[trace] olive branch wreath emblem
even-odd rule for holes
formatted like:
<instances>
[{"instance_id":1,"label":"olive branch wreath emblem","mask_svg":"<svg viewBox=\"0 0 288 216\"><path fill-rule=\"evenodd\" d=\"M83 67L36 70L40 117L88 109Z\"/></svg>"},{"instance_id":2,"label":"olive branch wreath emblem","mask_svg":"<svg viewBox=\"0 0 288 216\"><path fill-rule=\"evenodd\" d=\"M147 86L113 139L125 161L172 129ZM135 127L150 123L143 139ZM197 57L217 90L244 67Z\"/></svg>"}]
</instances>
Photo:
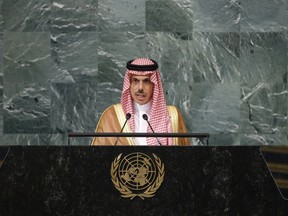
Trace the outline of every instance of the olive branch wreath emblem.
<instances>
[{"instance_id":1,"label":"olive branch wreath emblem","mask_svg":"<svg viewBox=\"0 0 288 216\"><path fill-rule=\"evenodd\" d=\"M149 198L155 196L156 191L158 190L162 183L164 179L165 172L164 169L164 165L161 161L159 157L152 153L153 156L158 170L158 175L156 179L144 192L140 193L136 193L132 191L118 180L117 174L118 168L121 161L121 158L122 154L121 152L114 160L111 165L111 169L110 171L111 175L111 179L116 189L120 192L122 197L125 198L130 198L131 200L137 196L144 200L144 198Z\"/></svg>"}]
</instances>

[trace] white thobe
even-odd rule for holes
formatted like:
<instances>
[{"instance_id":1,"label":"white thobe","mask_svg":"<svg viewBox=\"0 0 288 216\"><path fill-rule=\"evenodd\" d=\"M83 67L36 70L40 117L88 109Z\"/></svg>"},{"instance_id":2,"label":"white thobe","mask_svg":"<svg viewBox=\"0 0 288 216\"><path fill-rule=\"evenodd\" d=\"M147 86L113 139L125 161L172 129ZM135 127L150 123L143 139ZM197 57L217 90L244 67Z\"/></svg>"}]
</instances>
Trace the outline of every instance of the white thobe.
<instances>
[{"instance_id":1,"label":"white thobe","mask_svg":"<svg viewBox=\"0 0 288 216\"><path fill-rule=\"evenodd\" d=\"M147 131L148 124L146 120L143 119L143 114L146 114L148 117L148 122L150 118L150 114L152 103L151 99L148 103L141 105L135 102L134 103L134 114L135 132L138 133L146 133ZM135 137L135 144L138 145L147 145L147 141L146 137Z\"/></svg>"}]
</instances>

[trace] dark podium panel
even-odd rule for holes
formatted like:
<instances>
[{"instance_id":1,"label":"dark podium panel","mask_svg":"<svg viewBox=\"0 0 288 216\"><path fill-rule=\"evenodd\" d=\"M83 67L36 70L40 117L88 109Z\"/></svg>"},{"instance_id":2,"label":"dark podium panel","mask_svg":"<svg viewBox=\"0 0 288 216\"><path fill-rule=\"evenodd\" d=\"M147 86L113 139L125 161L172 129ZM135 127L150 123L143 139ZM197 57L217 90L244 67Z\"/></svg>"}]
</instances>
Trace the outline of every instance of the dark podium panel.
<instances>
[{"instance_id":1,"label":"dark podium panel","mask_svg":"<svg viewBox=\"0 0 288 216\"><path fill-rule=\"evenodd\" d=\"M181 147L113 147L109 146L99 147L11 147L0 170L0 216L19 215L132 215L288 215L288 201L282 198L266 165L260 151L260 147L215 147L209 146ZM165 174L163 182L156 192L154 197L144 199L137 197L132 199L122 197L119 191L115 188L111 178L110 170L113 162L120 154L127 155L135 152L157 156L165 167Z\"/></svg>"}]
</instances>

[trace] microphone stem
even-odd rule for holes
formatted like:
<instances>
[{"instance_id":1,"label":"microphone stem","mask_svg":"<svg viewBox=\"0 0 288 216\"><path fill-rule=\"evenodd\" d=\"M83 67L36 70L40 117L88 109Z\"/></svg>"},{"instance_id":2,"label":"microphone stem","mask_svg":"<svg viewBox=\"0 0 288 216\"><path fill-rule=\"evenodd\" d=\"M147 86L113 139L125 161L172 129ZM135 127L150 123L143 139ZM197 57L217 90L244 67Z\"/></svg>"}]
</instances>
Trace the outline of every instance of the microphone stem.
<instances>
[{"instance_id":1,"label":"microphone stem","mask_svg":"<svg viewBox=\"0 0 288 216\"><path fill-rule=\"evenodd\" d=\"M126 124L128 120L126 118L126 120L122 128L121 129L120 133L122 133L122 131L123 131ZM118 143L119 137L117 137L117 139L114 145L116 145Z\"/></svg>"},{"instance_id":2,"label":"microphone stem","mask_svg":"<svg viewBox=\"0 0 288 216\"><path fill-rule=\"evenodd\" d=\"M155 133L153 129L148 120L149 119L146 120L149 126L153 133ZM156 137L157 141L160 146L162 146L162 145L159 139L157 138L159 137Z\"/></svg>"}]
</instances>

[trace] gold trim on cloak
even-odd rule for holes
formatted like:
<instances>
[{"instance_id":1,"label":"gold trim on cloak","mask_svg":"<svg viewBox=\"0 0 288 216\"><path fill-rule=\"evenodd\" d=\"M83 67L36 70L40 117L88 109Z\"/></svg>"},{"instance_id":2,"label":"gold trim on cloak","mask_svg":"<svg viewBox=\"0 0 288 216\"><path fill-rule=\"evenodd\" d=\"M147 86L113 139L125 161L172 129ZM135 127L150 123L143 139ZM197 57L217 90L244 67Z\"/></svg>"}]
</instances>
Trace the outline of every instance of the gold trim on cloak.
<instances>
[{"instance_id":1,"label":"gold trim on cloak","mask_svg":"<svg viewBox=\"0 0 288 216\"><path fill-rule=\"evenodd\" d=\"M119 103L120 104L115 104L114 107L120 126L123 126L126 120L126 116L124 112L121 104ZM124 133L130 133L132 132L130 126L127 122L123 130ZM127 141L128 139L128 144L131 145L135 145L134 139L131 137L126 137Z\"/></svg>"},{"instance_id":2,"label":"gold trim on cloak","mask_svg":"<svg viewBox=\"0 0 288 216\"><path fill-rule=\"evenodd\" d=\"M177 110L175 106L168 106L168 110L170 118L171 125L172 129L172 132L177 133L178 131L179 124L178 123L178 114ZM178 138L177 137L173 137L173 145L177 145L178 142Z\"/></svg>"}]
</instances>

